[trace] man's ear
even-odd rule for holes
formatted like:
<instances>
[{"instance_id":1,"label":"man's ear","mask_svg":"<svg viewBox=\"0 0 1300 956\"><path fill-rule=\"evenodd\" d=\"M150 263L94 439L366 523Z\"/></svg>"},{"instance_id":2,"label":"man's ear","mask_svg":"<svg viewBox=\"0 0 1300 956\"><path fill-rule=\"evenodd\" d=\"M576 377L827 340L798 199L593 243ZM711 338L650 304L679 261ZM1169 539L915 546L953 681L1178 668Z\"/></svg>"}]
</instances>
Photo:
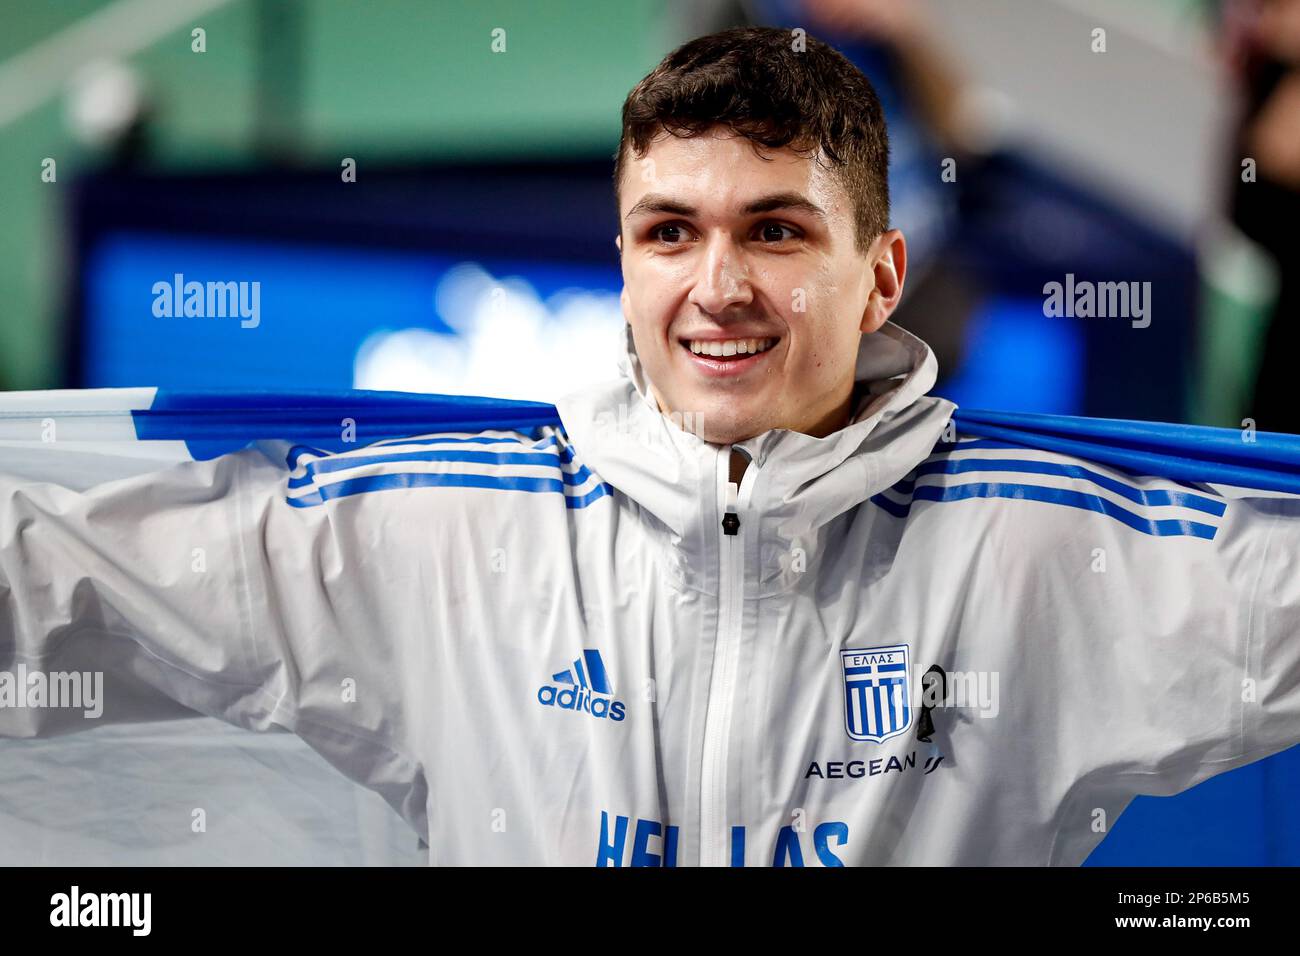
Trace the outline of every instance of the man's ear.
<instances>
[{"instance_id":1,"label":"man's ear","mask_svg":"<svg viewBox=\"0 0 1300 956\"><path fill-rule=\"evenodd\" d=\"M863 333L872 333L878 330L895 310L901 299L907 266L906 242L902 233L899 229L891 229L879 235L870 247L868 259L874 278L874 283L864 311L860 328Z\"/></svg>"},{"instance_id":2,"label":"man's ear","mask_svg":"<svg viewBox=\"0 0 1300 956\"><path fill-rule=\"evenodd\" d=\"M621 261L621 233L615 236L615 244L618 249L620 258Z\"/></svg>"}]
</instances>

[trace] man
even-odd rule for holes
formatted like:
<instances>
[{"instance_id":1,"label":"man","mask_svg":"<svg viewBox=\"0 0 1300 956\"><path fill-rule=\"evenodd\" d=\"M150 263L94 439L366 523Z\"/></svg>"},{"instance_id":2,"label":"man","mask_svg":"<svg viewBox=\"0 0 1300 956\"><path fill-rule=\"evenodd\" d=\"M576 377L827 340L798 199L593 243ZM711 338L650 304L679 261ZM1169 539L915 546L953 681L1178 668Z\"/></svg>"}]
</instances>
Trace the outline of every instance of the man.
<instances>
[{"instance_id":1,"label":"man","mask_svg":"<svg viewBox=\"0 0 1300 956\"><path fill-rule=\"evenodd\" d=\"M430 863L633 865L1080 864L1135 793L1172 793L1300 741L1300 581L1286 565L1300 542L1296 497L1138 476L1064 454L951 434L952 403L928 395L936 364L925 344L887 321L904 288L906 242L888 223L886 131L870 83L842 57L815 40L777 30L741 29L701 38L670 54L627 98L617 169L627 346L623 378L560 400L560 426L401 437L335 455L282 441L80 491L0 477L0 639L9 667L106 671L104 719L130 719L143 686L247 729L289 728L352 778L378 791L430 845ZM11 735L65 732L86 721L64 710L0 708L0 732Z\"/></svg>"}]
</instances>

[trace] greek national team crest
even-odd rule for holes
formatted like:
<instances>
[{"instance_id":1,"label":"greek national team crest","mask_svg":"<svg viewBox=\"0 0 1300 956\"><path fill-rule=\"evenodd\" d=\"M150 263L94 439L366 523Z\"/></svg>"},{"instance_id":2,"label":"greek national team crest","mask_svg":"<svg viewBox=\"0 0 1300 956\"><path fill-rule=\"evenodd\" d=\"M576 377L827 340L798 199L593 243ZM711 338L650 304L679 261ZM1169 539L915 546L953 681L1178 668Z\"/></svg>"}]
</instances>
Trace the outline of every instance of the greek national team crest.
<instances>
[{"instance_id":1,"label":"greek national team crest","mask_svg":"<svg viewBox=\"0 0 1300 956\"><path fill-rule=\"evenodd\" d=\"M841 650L844 677L846 730L853 740L881 742L906 731L912 720L909 689L908 645L901 644L859 649Z\"/></svg>"}]
</instances>

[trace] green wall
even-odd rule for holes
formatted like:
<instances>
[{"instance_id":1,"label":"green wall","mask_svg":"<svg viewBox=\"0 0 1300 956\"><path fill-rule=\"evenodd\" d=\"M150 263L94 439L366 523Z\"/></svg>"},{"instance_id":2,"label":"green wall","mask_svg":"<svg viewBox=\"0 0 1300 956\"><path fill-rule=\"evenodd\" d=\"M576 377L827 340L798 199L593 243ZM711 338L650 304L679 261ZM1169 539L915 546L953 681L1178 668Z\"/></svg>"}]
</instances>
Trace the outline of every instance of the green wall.
<instances>
[{"instance_id":1,"label":"green wall","mask_svg":"<svg viewBox=\"0 0 1300 956\"><path fill-rule=\"evenodd\" d=\"M300 26L300 69L285 102L300 104L275 119L302 161L336 166L343 155L357 158L362 175L366 164L429 157L490 158L511 153L608 157L618 140L620 106L628 90L671 46L670 28L652 0L479 0L473 3L438 0L299 0L291 11ZM0 130L0 389L59 387L62 313L71 282L66 262L64 197L76 174L101 160L75 141L66 125L63 97L58 94ZM142 77L156 110L151 141L158 166L170 170L244 166L256 163L257 0L232 0L125 59ZM109 4L99 0L6 0L0 16L0 64ZM269 66L277 84L293 76L293 55L271 55ZM57 160L58 182L41 182L41 163L46 156ZM206 29L207 52L191 52L190 28ZM505 29L505 53L491 51L493 29Z\"/></svg>"}]
</instances>

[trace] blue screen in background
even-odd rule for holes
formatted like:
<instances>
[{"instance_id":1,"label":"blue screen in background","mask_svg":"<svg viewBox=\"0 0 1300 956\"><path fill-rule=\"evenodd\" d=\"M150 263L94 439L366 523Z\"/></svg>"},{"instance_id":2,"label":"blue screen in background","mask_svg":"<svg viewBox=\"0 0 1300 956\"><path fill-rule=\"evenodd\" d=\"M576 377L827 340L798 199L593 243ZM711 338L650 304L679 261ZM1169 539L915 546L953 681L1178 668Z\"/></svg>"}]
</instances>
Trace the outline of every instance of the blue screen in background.
<instances>
[{"instance_id":1,"label":"blue screen in background","mask_svg":"<svg viewBox=\"0 0 1300 956\"><path fill-rule=\"evenodd\" d=\"M464 349L497 349L498 365L508 366L511 354L529 348L533 365L561 357L559 330L548 336L548 322L561 321L572 327L622 328L616 299L622 282L618 269L547 262L488 261L479 257L178 237L121 231L98 243L86 262L82 376L86 387L147 385L180 389L233 388L332 389L362 386L554 399L555 395L501 395L490 378L478 392L464 377L467 364L477 357ZM172 285L178 272L186 282L258 282L258 318L155 316L155 283ZM385 384L382 371L358 382L358 357L367 343L380 346L385 332L406 334L402 344L429 355L418 389L412 385L410 364ZM478 288L479 298L450 296L462 306L446 317L437 307L448 299L446 280L470 270L473 276L457 285ZM515 332L502 335L488 320L495 314ZM555 342L555 356L537 355L539 343ZM575 335L574 350L589 342L589 336ZM468 327L470 312L480 313L478 326ZM611 353L607 373L615 372Z\"/></svg>"},{"instance_id":2,"label":"blue screen in background","mask_svg":"<svg viewBox=\"0 0 1300 956\"><path fill-rule=\"evenodd\" d=\"M986 300L967 322L963 364L937 392L964 408L1075 415L1083 410L1085 343L1076 319L1044 317L1042 298L1026 299L998 296Z\"/></svg>"},{"instance_id":3,"label":"blue screen in background","mask_svg":"<svg viewBox=\"0 0 1300 956\"><path fill-rule=\"evenodd\" d=\"M1180 794L1169 797L1138 796L1117 821L1111 821L1111 833L1087 858L1086 866L1295 866L1300 859L1300 814L1296 813L1294 797L1300 790L1300 747L1293 747L1274 756L1212 778Z\"/></svg>"}]
</instances>

